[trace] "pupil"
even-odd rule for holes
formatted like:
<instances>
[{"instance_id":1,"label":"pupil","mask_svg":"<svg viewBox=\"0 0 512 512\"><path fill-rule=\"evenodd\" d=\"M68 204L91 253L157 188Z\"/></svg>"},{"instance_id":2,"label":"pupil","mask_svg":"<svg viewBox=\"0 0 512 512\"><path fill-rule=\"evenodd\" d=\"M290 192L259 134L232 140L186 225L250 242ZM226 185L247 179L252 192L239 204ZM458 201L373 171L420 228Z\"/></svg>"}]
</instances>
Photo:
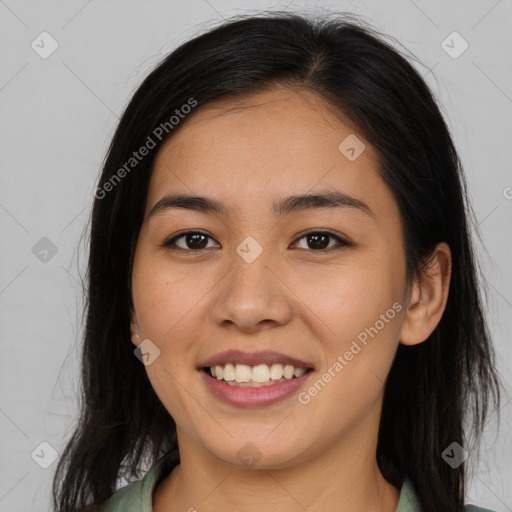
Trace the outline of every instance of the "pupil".
<instances>
[{"instance_id":1,"label":"pupil","mask_svg":"<svg viewBox=\"0 0 512 512\"><path fill-rule=\"evenodd\" d=\"M327 247L328 245L328 235L322 234L311 234L313 235L309 235L309 242L313 241L312 245L317 248L323 249ZM323 243L319 242L319 238L323 238Z\"/></svg>"},{"instance_id":2,"label":"pupil","mask_svg":"<svg viewBox=\"0 0 512 512\"><path fill-rule=\"evenodd\" d=\"M207 242L205 242L206 238L206 236L200 233L194 233L196 234L187 235L187 245L191 246L190 245L191 242L192 244L193 245L199 243L200 247L190 247L193 249L200 249L204 248L207 244ZM198 242L199 237L203 237L203 241L202 243Z\"/></svg>"}]
</instances>

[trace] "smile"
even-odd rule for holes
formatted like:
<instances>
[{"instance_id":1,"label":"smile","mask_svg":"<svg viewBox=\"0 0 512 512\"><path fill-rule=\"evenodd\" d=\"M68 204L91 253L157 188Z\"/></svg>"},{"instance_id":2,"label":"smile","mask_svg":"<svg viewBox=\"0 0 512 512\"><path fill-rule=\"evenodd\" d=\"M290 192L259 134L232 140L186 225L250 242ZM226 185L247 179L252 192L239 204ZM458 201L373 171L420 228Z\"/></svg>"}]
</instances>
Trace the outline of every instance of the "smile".
<instances>
[{"instance_id":1,"label":"smile","mask_svg":"<svg viewBox=\"0 0 512 512\"><path fill-rule=\"evenodd\" d=\"M236 364L228 363L224 365L217 365L205 368L205 371L211 376L232 386L249 387L260 387L274 385L280 382L284 382L301 376L309 370L303 367L296 367L292 365L274 364L259 364L254 366L250 366L245 364Z\"/></svg>"}]
</instances>

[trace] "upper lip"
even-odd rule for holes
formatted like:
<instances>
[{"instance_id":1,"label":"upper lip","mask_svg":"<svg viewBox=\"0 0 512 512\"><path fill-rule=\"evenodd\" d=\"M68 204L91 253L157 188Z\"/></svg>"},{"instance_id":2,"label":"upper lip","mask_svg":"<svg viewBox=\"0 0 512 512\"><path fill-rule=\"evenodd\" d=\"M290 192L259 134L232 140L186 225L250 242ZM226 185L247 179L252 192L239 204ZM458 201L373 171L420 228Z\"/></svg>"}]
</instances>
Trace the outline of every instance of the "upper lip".
<instances>
[{"instance_id":1,"label":"upper lip","mask_svg":"<svg viewBox=\"0 0 512 512\"><path fill-rule=\"evenodd\" d=\"M273 351L263 351L250 353L237 350L229 350L217 354L200 363L199 368L210 367L218 365L223 366L228 363L237 364L245 364L250 366L254 366L260 364L275 364L292 365L297 368L313 368L312 364L284 354Z\"/></svg>"}]
</instances>

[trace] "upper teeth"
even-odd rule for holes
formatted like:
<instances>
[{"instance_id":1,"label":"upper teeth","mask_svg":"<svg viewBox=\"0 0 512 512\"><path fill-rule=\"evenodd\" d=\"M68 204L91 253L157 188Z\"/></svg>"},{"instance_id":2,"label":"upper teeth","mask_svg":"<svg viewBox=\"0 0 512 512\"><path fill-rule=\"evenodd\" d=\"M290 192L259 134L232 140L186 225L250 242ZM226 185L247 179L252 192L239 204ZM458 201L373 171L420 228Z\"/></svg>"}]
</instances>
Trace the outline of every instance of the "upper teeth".
<instances>
[{"instance_id":1,"label":"upper teeth","mask_svg":"<svg viewBox=\"0 0 512 512\"><path fill-rule=\"evenodd\" d=\"M230 381L235 381L239 383L250 382L259 383L263 383L271 380L275 381L283 378L288 379L301 376L307 371L306 368L296 368L292 365L273 364L270 366L266 364L260 364L252 367L244 364L234 364L228 363L224 366L218 365L210 367L211 374L219 380Z\"/></svg>"}]
</instances>

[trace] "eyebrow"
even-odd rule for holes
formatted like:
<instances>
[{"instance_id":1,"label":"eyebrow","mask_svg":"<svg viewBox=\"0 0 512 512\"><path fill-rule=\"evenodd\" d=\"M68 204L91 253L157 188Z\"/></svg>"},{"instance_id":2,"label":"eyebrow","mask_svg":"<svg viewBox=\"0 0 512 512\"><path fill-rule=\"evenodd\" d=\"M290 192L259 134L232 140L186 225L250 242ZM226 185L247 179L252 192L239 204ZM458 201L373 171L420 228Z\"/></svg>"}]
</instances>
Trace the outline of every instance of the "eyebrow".
<instances>
[{"instance_id":1,"label":"eyebrow","mask_svg":"<svg viewBox=\"0 0 512 512\"><path fill-rule=\"evenodd\" d=\"M338 208L349 208L358 210L373 217L374 215L372 211L366 203L361 200L344 193L337 191L326 191L321 193L296 195L282 198L273 203L272 210L273 214L277 216L284 216L293 213L319 209ZM153 207L147 216L149 218L158 213L169 209L184 209L196 211L202 213L213 213L223 215L229 215L230 209L220 201L202 196L182 194L168 194L159 200Z\"/></svg>"}]
</instances>

